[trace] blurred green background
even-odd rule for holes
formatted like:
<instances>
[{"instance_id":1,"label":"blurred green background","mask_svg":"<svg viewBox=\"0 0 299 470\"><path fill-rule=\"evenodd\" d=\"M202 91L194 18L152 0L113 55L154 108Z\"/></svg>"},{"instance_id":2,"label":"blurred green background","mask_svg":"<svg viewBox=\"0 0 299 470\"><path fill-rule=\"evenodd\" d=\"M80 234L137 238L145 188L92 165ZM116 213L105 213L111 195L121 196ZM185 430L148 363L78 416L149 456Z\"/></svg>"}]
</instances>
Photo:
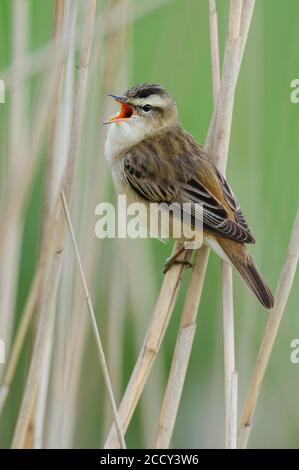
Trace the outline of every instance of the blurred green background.
<instances>
[{"instance_id":1,"label":"blurred green background","mask_svg":"<svg viewBox=\"0 0 299 470\"><path fill-rule=\"evenodd\" d=\"M227 174L228 179L239 200L257 242L251 251L262 272L274 291L278 281L298 203L299 145L299 106L290 102L290 82L299 76L299 1L257 0L239 79L235 102ZM95 222L94 205L88 205L87 195L97 184L106 186L102 199L114 200L111 177L102 160L103 175L97 174L98 160L104 158L102 148L104 136L100 125L109 109L105 95L106 91L121 93L128 87L143 81L156 82L166 87L177 101L182 123L200 143L204 143L212 111L212 92L208 8L208 0L171 0L132 22L127 30L107 37L97 59L95 77L90 82L86 115L82 137L75 189L73 215L84 265L88 256L89 245L83 245L86 233L92 236ZM122 395L140 349L163 277L162 266L173 245L154 240L94 240L92 290L98 322L102 332L118 400ZM194 448L224 447L224 395L222 317L220 297L219 260L211 254L199 312L196 336L171 447ZM290 341L299 336L298 308L299 294L297 273L257 406L250 446L260 448L294 448L299 446L299 410L298 403L299 367L290 362ZM53 359L45 424L45 446L96 447L101 445L111 422L102 378L82 296L79 301L82 317L86 317L87 331L80 354L81 360L77 393L73 408L64 414L64 404L69 394L59 394L63 374L59 375ZM187 273L172 320L143 396L127 433L128 447L152 447L164 390L170 365L186 288ZM20 318L37 261L41 228L43 188L49 136L46 131L40 155L40 162L22 214L24 220L15 304L14 332ZM234 274L235 326L237 369L239 376L239 412L242 406L268 313L262 309L238 276ZM10 445L28 370L31 336L28 336L10 395L0 421L0 444L2 448ZM28 0L28 53L36 50L52 39L54 0ZM12 1L0 0L0 71L10 66L12 45ZM1 183L4 188L5 173L9 157L8 132L10 95L8 91L5 104L0 105ZM31 108L35 106L42 75L37 74L27 80L27 121L31 123ZM223 54L228 12L228 1L217 0L221 58ZM113 48L119 47L111 90L105 90L105 66ZM62 345L71 339L74 320L71 309L68 314L69 327L62 331L57 320L54 338ZM55 410L63 426L72 417L68 438L54 436L58 427ZM128 0L132 13L150 2L145 0ZM78 281L74 273L70 293ZM72 249L68 256L74 272ZM117 312L112 321L109 317L112 311ZM65 304L71 306L73 299L69 298Z\"/></svg>"}]
</instances>

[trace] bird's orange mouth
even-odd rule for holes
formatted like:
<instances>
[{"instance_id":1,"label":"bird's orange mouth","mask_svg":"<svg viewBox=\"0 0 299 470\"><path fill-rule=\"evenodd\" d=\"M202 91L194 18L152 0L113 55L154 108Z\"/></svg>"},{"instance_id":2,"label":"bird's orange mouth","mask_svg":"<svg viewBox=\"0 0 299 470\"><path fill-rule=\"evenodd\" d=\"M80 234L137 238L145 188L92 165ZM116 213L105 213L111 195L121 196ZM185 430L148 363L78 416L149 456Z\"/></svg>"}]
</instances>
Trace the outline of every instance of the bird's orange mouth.
<instances>
[{"instance_id":1,"label":"bird's orange mouth","mask_svg":"<svg viewBox=\"0 0 299 470\"><path fill-rule=\"evenodd\" d=\"M111 97L116 101L117 101L120 106L120 110L119 111L116 115L111 117L107 122L104 122L104 124L108 124L118 122L127 121L132 118L132 117L134 113L134 107L130 105L127 101L127 97L123 96L119 96L111 94L108 95Z\"/></svg>"},{"instance_id":2,"label":"bird's orange mouth","mask_svg":"<svg viewBox=\"0 0 299 470\"><path fill-rule=\"evenodd\" d=\"M114 116L110 118L111 123L112 122L116 122L125 121L131 118L133 114L133 107L128 104L124 102L119 102L120 106L120 109L118 113Z\"/></svg>"}]
</instances>

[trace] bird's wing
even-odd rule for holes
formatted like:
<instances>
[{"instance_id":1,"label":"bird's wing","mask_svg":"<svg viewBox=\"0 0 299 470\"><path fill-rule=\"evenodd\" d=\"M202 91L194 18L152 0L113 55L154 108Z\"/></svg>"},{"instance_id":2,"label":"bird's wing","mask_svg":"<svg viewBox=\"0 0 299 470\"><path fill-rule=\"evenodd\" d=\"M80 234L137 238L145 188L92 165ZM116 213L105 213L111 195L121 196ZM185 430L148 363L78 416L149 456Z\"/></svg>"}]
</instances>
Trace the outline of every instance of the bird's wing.
<instances>
[{"instance_id":1,"label":"bird's wing","mask_svg":"<svg viewBox=\"0 0 299 470\"><path fill-rule=\"evenodd\" d=\"M234 194L228 183L224 177L216 167L215 166L216 173L221 185L224 195L225 198L231 209L233 210L236 221L236 222L240 225L247 231L251 234L250 230L243 214L241 210L239 201L236 199Z\"/></svg>"},{"instance_id":2,"label":"bird's wing","mask_svg":"<svg viewBox=\"0 0 299 470\"><path fill-rule=\"evenodd\" d=\"M123 170L125 179L135 193L144 201L161 204L164 209L171 206L172 212L182 220L187 220L194 227L198 227L232 240L247 243L254 243L254 239L251 234L241 212L240 207L225 179L196 144L196 148L188 145L189 133L182 138L176 134L173 139L169 136L154 140L146 140L131 149L125 156ZM172 203L177 203L177 209ZM197 204L201 204L201 210Z\"/></svg>"}]
</instances>

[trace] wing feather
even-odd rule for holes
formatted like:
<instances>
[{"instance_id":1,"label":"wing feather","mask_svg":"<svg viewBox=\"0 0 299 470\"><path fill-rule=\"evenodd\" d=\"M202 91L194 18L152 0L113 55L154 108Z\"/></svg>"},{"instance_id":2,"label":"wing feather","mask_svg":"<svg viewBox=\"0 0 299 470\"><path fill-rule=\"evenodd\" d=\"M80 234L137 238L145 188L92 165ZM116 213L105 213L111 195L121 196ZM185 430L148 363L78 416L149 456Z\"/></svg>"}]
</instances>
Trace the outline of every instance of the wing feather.
<instances>
[{"instance_id":1,"label":"wing feather","mask_svg":"<svg viewBox=\"0 0 299 470\"><path fill-rule=\"evenodd\" d=\"M148 148L146 139L141 146L132 147L125 157L123 168L124 178L138 197L145 201L162 204L167 208L174 202L178 203L178 209L173 212L176 216L190 221L194 227L201 226L202 221L205 230L233 240L245 243L251 243L255 242L242 213L239 204L224 177L207 157L202 149L193 141L193 147L190 148L190 135L186 133L187 138L179 140L177 135L172 140L170 136L164 137L168 142L164 142L162 138L148 142ZM220 189L223 199L213 193L212 189L205 183L205 179L201 177L201 171L203 167L213 181ZM171 159L169 157L171 141L175 142ZM203 209L198 211L196 204L202 204ZM189 203L186 208L185 202Z\"/></svg>"}]
</instances>

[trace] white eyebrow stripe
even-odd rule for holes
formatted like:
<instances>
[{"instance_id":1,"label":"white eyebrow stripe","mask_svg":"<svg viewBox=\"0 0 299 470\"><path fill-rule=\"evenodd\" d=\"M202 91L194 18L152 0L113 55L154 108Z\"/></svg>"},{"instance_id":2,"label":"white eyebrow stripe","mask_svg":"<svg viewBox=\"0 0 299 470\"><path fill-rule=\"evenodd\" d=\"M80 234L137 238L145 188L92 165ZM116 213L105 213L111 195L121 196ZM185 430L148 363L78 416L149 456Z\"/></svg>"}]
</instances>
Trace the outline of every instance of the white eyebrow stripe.
<instances>
[{"instance_id":1,"label":"white eyebrow stripe","mask_svg":"<svg viewBox=\"0 0 299 470\"><path fill-rule=\"evenodd\" d=\"M154 107L163 107L165 104L165 100L163 99L158 95L151 95L146 98L135 98L133 103L139 106L142 106L146 104L149 104Z\"/></svg>"}]
</instances>

